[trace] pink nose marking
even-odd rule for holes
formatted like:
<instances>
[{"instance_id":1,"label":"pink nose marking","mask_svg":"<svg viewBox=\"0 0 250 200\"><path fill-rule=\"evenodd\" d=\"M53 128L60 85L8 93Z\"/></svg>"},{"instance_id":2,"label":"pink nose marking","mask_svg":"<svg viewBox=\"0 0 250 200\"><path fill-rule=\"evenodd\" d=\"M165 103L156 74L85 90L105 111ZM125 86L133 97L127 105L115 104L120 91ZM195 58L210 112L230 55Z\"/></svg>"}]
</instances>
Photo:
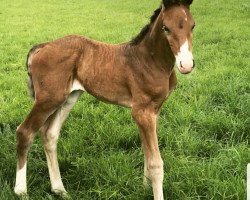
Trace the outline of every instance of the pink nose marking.
<instances>
[{"instance_id":1,"label":"pink nose marking","mask_svg":"<svg viewBox=\"0 0 250 200\"><path fill-rule=\"evenodd\" d=\"M192 62L185 63L181 62L180 63L180 68L179 69L181 73L186 74L191 72L195 66L195 63L193 59Z\"/></svg>"}]
</instances>

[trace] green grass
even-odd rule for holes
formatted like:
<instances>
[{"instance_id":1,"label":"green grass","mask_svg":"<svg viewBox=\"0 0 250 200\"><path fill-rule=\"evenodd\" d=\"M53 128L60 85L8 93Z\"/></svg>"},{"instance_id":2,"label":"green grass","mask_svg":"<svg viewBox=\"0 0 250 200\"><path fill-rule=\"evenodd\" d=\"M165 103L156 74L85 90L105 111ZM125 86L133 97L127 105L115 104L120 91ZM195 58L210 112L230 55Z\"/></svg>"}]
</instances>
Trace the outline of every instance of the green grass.
<instances>
[{"instance_id":1,"label":"green grass","mask_svg":"<svg viewBox=\"0 0 250 200\"><path fill-rule=\"evenodd\" d=\"M194 200L198 199L229 200L239 200L246 199L246 166L250 161L250 98L249 33L250 5L247 0L232 1L219 0L217 1L194 1L192 12L197 24L194 34L194 54L198 68L190 75L185 76L178 74L178 86L162 109L158 130L160 147L165 164L164 192L167 200ZM80 34L109 43L118 43L130 40L148 20L152 13L159 5L158 1L141 0L137 2L133 0L117 1L113 0L49 1L28 1L22 0L6 1L0 0L0 149L0 199L16 199L13 192L16 160L15 147L15 131L31 108L32 101L27 92L25 62L27 52L33 44L49 41L68 34ZM143 155L136 127L131 118L129 109L101 103L85 93L71 113L62 130L58 148L60 168L65 186L73 199L126 199L136 200L153 199L151 190L142 187ZM48 172L40 138L36 138L30 152L28 167L28 193L30 199L59 199L51 193Z\"/></svg>"}]
</instances>

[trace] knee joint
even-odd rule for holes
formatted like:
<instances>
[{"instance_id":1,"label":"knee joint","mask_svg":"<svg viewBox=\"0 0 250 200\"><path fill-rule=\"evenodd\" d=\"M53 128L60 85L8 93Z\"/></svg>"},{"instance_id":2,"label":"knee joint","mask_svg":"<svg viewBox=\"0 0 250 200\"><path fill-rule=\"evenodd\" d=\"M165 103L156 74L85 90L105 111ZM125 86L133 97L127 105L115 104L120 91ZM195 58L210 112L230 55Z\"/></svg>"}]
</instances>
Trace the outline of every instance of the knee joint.
<instances>
[{"instance_id":1,"label":"knee joint","mask_svg":"<svg viewBox=\"0 0 250 200\"><path fill-rule=\"evenodd\" d=\"M148 163L148 170L152 170L163 169L163 160L161 159L157 160L153 160Z\"/></svg>"},{"instance_id":2,"label":"knee joint","mask_svg":"<svg viewBox=\"0 0 250 200\"><path fill-rule=\"evenodd\" d=\"M154 160L153 162L153 160L148 163L147 169L147 173L149 177L147 178L149 178L153 181L155 179L163 179L163 163L162 159L158 159L160 160Z\"/></svg>"}]
</instances>

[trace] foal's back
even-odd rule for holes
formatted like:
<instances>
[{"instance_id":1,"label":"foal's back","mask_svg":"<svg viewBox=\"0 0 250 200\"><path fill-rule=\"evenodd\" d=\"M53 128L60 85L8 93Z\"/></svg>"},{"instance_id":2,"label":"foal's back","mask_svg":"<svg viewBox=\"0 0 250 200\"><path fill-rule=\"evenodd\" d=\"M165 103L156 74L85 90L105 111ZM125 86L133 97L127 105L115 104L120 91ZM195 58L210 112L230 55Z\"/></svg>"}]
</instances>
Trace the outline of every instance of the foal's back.
<instances>
[{"instance_id":1,"label":"foal's back","mask_svg":"<svg viewBox=\"0 0 250 200\"><path fill-rule=\"evenodd\" d=\"M105 101L130 107L131 101L129 82L127 74L130 70L130 66L127 60L126 53L126 44L117 45L113 45L95 41L81 36L71 35L59 39L41 46L38 45L36 50L33 53L30 64L35 91L51 88L51 93L57 94L62 93L66 96L74 89L76 83L78 84L77 88L86 91L104 101Z\"/></svg>"}]
</instances>

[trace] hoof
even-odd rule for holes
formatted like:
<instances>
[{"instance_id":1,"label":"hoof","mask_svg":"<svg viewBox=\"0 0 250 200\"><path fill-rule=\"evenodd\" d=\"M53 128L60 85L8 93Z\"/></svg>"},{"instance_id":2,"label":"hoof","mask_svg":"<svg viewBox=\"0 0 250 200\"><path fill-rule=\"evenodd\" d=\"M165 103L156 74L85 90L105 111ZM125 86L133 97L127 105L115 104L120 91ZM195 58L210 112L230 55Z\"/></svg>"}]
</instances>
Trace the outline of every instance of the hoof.
<instances>
[{"instance_id":1,"label":"hoof","mask_svg":"<svg viewBox=\"0 0 250 200\"><path fill-rule=\"evenodd\" d=\"M14 189L15 194L18 196L23 197L27 196L27 188L24 188L16 186Z\"/></svg>"},{"instance_id":2,"label":"hoof","mask_svg":"<svg viewBox=\"0 0 250 200\"><path fill-rule=\"evenodd\" d=\"M70 195L69 195L65 189L52 189L51 191L55 194L63 198L64 199L71 199Z\"/></svg>"}]
</instances>

